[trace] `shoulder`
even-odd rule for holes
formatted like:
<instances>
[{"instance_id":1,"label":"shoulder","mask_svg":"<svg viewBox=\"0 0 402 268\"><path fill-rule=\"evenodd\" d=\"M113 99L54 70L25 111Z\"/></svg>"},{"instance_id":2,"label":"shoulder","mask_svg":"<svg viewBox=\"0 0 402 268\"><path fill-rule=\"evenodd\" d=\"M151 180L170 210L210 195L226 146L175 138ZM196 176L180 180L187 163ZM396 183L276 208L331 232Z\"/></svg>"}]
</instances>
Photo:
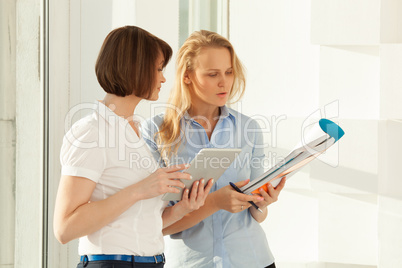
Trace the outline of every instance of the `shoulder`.
<instances>
[{"instance_id":1,"label":"shoulder","mask_svg":"<svg viewBox=\"0 0 402 268\"><path fill-rule=\"evenodd\" d=\"M73 124L69 131L65 134L60 152L60 162L62 166L62 174L67 175L87 178L97 183L105 167L106 163L106 159L104 143L104 128L101 128L96 114L94 113L85 117Z\"/></svg>"},{"instance_id":2,"label":"shoulder","mask_svg":"<svg viewBox=\"0 0 402 268\"><path fill-rule=\"evenodd\" d=\"M95 142L99 141L101 135L103 136L100 129L99 119L97 115L93 113L84 117L73 124L71 128L66 132L65 137L65 141L69 141L71 143L82 143Z\"/></svg>"},{"instance_id":3,"label":"shoulder","mask_svg":"<svg viewBox=\"0 0 402 268\"><path fill-rule=\"evenodd\" d=\"M142 131L148 132L152 132L156 130L156 133L162 124L164 120L164 114L162 113L158 115L157 115L145 120L141 123Z\"/></svg>"},{"instance_id":4,"label":"shoulder","mask_svg":"<svg viewBox=\"0 0 402 268\"><path fill-rule=\"evenodd\" d=\"M142 137L143 137L148 144L154 142L155 135L159 132L160 126L162 125L164 118L164 114L160 114L145 120L141 123L141 127L140 129Z\"/></svg>"},{"instance_id":5,"label":"shoulder","mask_svg":"<svg viewBox=\"0 0 402 268\"><path fill-rule=\"evenodd\" d=\"M251 129L256 129L256 130L260 129L260 126L256 119L259 117L255 116L249 116L239 112L233 109L229 108L228 108L230 115L233 116L236 122L236 127L244 129L244 128Z\"/></svg>"}]
</instances>

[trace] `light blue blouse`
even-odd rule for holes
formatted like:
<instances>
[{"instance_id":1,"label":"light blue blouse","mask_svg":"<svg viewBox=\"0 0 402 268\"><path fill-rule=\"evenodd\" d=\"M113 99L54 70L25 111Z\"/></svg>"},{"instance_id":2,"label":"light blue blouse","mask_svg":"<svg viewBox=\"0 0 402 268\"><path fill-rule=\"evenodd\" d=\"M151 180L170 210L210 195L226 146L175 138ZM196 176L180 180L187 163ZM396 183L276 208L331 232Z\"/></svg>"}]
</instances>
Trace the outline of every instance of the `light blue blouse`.
<instances>
[{"instance_id":1,"label":"light blue blouse","mask_svg":"<svg viewBox=\"0 0 402 268\"><path fill-rule=\"evenodd\" d=\"M258 222L253 219L248 209L238 213L231 213L224 210L220 210L196 225L179 233L172 235L166 250L166 267L212 267L216 268L227 267L248 267L253 268L265 267L273 263L274 259L267 242L266 235ZM227 185L231 182L237 182L248 178L253 179L263 173L263 137L259 125L255 120L227 107L222 106L219 120L209 140L203 127L186 113L181 121L183 133L177 157L171 158L170 164L189 163L202 148L241 148L242 152L235 161L215 184L211 192ZM158 115L143 122L141 130L143 137L149 146L155 158L160 162L160 155L154 137L163 121L163 115Z\"/></svg>"}]
</instances>

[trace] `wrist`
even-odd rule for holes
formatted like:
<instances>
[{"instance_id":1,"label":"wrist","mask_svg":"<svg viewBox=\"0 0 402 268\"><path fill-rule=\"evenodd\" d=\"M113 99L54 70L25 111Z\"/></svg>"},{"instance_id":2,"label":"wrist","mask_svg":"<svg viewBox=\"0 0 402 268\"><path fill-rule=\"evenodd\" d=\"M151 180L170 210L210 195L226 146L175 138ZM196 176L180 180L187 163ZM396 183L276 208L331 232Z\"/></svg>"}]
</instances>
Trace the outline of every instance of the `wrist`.
<instances>
[{"instance_id":1,"label":"wrist","mask_svg":"<svg viewBox=\"0 0 402 268\"><path fill-rule=\"evenodd\" d=\"M262 213L252 206L249 209L251 213L252 210L254 214L254 211L257 215L266 214L267 212L267 206L259 206L258 204L258 206L262 211Z\"/></svg>"},{"instance_id":2,"label":"wrist","mask_svg":"<svg viewBox=\"0 0 402 268\"><path fill-rule=\"evenodd\" d=\"M179 202L173 206L172 207L172 214L176 221L181 219L187 214L192 211L190 211L186 210L182 205L181 202Z\"/></svg>"},{"instance_id":3,"label":"wrist","mask_svg":"<svg viewBox=\"0 0 402 268\"><path fill-rule=\"evenodd\" d=\"M206 199L206 203L209 203L209 205L213 210L217 211L221 209L219 206L218 198L219 194L219 190L214 192L213 192L208 195Z\"/></svg>"},{"instance_id":4,"label":"wrist","mask_svg":"<svg viewBox=\"0 0 402 268\"><path fill-rule=\"evenodd\" d=\"M146 199L143 191L140 190L138 185L136 184L132 185L131 185L129 189L130 191L130 196L133 203L133 204L141 200Z\"/></svg>"}]
</instances>

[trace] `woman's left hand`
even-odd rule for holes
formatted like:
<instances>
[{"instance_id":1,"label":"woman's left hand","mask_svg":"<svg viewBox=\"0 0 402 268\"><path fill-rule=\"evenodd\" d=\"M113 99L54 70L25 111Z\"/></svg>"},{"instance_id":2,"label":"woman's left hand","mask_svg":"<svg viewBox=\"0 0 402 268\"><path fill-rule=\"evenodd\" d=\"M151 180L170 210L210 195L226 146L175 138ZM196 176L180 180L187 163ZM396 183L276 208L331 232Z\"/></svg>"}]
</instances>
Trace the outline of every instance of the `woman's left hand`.
<instances>
[{"instance_id":1,"label":"woman's left hand","mask_svg":"<svg viewBox=\"0 0 402 268\"><path fill-rule=\"evenodd\" d=\"M180 207L180 212L184 215L185 215L193 211L198 209L202 206L204 205L206 197L207 197L212 187L213 183L213 179L209 180L205 186L205 181L206 180L202 179L194 182L190 192L187 188L183 192L182 200L175 205Z\"/></svg>"},{"instance_id":2,"label":"woman's left hand","mask_svg":"<svg viewBox=\"0 0 402 268\"><path fill-rule=\"evenodd\" d=\"M256 202L256 205L261 209L265 208L269 205L277 201L278 199L278 197L281 191L284 187L285 185L286 177L284 177L280 180L282 181L274 188L270 183L268 186L268 192L261 188L259 189L260 195L265 199L259 202Z\"/></svg>"}]
</instances>

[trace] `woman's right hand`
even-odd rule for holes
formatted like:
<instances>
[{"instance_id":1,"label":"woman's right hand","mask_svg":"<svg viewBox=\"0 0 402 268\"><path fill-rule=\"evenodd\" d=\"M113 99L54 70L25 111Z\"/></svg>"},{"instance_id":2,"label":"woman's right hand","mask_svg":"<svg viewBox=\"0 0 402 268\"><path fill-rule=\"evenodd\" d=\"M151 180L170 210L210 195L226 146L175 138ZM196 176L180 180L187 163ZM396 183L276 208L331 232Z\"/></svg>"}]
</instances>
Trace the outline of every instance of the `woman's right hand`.
<instances>
[{"instance_id":1,"label":"woman's right hand","mask_svg":"<svg viewBox=\"0 0 402 268\"><path fill-rule=\"evenodd\" d=\"M264 198L260 196L254 195L256 196L240 193L238 192L229 185L228 185L216 191L210 195L213 199L214 203L219 209L223 209L232 213L240 212L245 209L251 206L251 204L247 202L251 201L255 202L260 202L264 200ZM237 187L241 188L249 182L249 179L235 183Z\"/></svg>"},{"instance_id":2,"label":"woman's right hand","mask_svg":"<svg viewBox=\"0 0 402 268\"><path fill-rule=\"evenodd\" d=\"M180 191L176 187L184 188L186 186L178 179L183 179L190 180L192 175L182 172L178 171L187 169L191 165L187 164L181 164L162 168L160 168L153 173L149 176L139 182L135 184L135 193L142 199L147 199L155 197L169 192L172 193L179 193Z\"/></svg>"}]
</instances>

